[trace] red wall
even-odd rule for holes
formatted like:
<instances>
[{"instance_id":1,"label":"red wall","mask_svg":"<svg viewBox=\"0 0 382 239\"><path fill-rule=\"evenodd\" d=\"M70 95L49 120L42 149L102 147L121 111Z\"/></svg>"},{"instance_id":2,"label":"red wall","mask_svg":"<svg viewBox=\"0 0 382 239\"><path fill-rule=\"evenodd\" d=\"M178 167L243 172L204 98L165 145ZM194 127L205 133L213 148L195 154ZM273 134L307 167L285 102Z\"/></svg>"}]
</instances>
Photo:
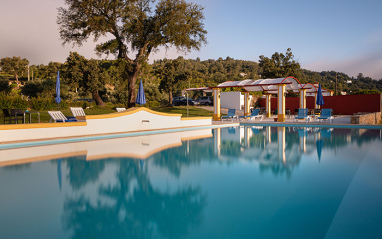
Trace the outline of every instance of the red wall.
<instances>
[{"instance_id":1,"label":"red wall","mask_svg":"<svg viewBox=\"0 0 382 239\"><path fill-rule=\"evenodd\" d=\"M323 96L325 104L320 108L331 108L335 114L350 115L360 112L381 112L381 94L369 94L365 95L361 95L327 96ZM286 105L286 109L290 109L292 114L295 114L294 110L299 108L299 97L285 97ZM315 102L314 101L314 97L306 97L306 104L308 109L314 109ZM277 108L277 97L272 97L271 102L271 109L274 110ZM259 99L260 107L265 107L265 98Z\"/></svg>"}]
</instances>

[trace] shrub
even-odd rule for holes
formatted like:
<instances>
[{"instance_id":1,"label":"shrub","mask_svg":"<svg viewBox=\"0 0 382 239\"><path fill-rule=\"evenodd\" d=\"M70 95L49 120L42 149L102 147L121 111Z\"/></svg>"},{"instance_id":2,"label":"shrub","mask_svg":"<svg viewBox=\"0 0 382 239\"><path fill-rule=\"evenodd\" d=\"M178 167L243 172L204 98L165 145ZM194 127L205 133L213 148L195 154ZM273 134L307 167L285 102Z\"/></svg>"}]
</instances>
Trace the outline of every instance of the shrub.
<instances>
[{"instance_id":1,"label":"shrub","mask_svg":"<svg viewBox=\"0 0 382 239\"><path fill-rule=\"evenodd\" d=\"M41 97L34 97L36 98L31 98L30 103L31 101L31 108L33 108L35 110L50 110L55 108L56 103L54 100Z\"/></svg>"},{"instance_id":2,"label":"shrub","mask_svg":"<svg viewBox=\"0 0 382 239\"><path fill-rule=\"evenodd\" d=\"M2 92L9 93L11 89L9 85L9 84L8 80L0 80L0 91Z\"/></svg>"},{"instance_id":3,"label":"shrub","mask_svg":"<svg viewBox=\"0 0 382 239\"><path fill-rule=\"evenodd\" d=\"M68 109L69 105L67 101L61 101L59 105L52 99L40 97L35 97L37 98L31 98L30 103L31 108L35 110L57 110L59 107L60 111L62 109Z\"/></svg>"},{"instance_id":4,"label":"shrub","mask_svg":"<svg viewBox=\"0 0 382 239\"><path fill-rule=\"evenodd\" d=\"M5 109L21 109L26 110L28 107L28 102L18 95L6 95L4 92L0 93L0 108Z\"/></svg>"},{"instance_id":5,"label":"shrub","mask_svg":"<svg viewBox=\"0 0 382 239\"><path fill-rule=\"evenodd\" d=\"M155 100L151 101L147 101L147 103L143 106L148 107L159 107L160 106L160 102L159 102Z\"/></svg>"}]
</instances>

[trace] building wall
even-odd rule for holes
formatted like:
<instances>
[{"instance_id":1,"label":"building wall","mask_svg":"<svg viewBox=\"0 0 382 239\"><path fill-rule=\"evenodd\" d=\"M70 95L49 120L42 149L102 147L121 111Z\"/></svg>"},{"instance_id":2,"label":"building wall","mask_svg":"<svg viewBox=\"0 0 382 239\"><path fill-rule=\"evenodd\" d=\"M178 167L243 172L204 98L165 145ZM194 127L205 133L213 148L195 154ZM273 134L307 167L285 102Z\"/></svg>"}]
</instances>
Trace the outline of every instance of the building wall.
<instances>
[{"instance_id":1,"label":"building wall","mask_svg":"<svg viewBox=\"0 0 382 239\"><path fill-rule=\"evenodd\" d=\"M240 110L241 108L241 104L244 104L244 98L242 103L241 96L241 92L237 91L238 92L221 92L220 98L221 106L222 108L226 108Z\"/></svg>"},{"instance_id":2,"label":"building wall","mask_svg":"<svg viewBox=\"0 0 382 239\"><path fill-rule=\"evenodd\" d=\"M352 115L356 113L363 112L368 113L377 112L381 112L381 94L366 94L364 95L352 95L330 96L325 96L323 97L325 104L320 108L331 108L335 114L348 115ZM295 109L299 109L299 97L286 97L286 109L290 109L293 115L295 113ZM315 102L313 97L306 97L306 104L308 109L314 109ZM273 97L271 100L271 109L273 110L277 108L277 97ZM260 99L260 107L265 107L265 99Z\"/></svg>"},{"instance_id":3,"label":"building wall","mask_svg":"<svg viewBox=\"0 0 382 239\"><path fill-rule=\"evenodd\" d=\"M244 96L241 92L237 91L233 92L221 92L220 101L221 99L221 108L234 109L239 110L243 110L244 108ZM252 99L252 95L250 95L250 103Z\"/></svg>"}]
</instances>

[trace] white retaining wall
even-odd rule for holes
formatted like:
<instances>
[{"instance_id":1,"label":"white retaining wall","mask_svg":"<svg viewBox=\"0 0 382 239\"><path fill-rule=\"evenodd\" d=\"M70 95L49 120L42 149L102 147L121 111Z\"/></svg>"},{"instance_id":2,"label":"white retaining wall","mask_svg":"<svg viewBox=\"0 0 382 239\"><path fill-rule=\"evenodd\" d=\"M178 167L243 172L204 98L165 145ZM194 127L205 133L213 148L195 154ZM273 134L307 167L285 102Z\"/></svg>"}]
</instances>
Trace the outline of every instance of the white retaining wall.
<instances>
[{"instance_id":1,"label":"white retaining wall","mask_svg":"<svg viewBox=\"0 0 382 239\"><path fill-rule=\"evenodd\" d=\"M190 127L203 126L212 124L212 118L203 117L187 118L181 118L181 115L177 115L165 114L140 107L121 112L104 115L88 116L86 122L49 123L25 125L8 125L0 126L0 142L25 141L32 140L57 138L66 137L74 137L92 135L108 134L139 131Z\"/></svg>"}]
</instances>

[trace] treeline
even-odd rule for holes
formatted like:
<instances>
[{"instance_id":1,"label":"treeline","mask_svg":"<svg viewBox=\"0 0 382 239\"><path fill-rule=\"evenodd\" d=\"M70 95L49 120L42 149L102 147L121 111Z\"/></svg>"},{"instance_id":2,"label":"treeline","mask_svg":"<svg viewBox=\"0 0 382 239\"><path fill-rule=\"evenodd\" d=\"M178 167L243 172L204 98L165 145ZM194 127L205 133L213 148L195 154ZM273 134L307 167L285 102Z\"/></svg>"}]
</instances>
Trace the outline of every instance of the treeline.
<instances>
[{"instance_id":1,"label":"treeline","mask_svg":"<svg viewBox=\"0 0 382 239\"><path fill-rule=\"evenodd\" d=\"M323 87L335 91L336 79L337 81L337 88L338 92L345 92L348 94L357 94L361 92L367 93L370 92L372 93L382 92L382 78L378 80L373 79L369 77L365 77L362 73L358 73L357 77L350 77L346 74L341 72L329 71L316 72L304 69L302 69L301 79L298 79L303 83L312 83L317 82L322 83Z\"/></svg>"},{"instance_id":2,"label":"treeline","mask_svg":"<svg viewBox=\"0 0 382 239\"><path fill-rule=\"evenodd\" d=\"M17 71L18 75L14 75L12 70L2 64L2 73L0 73L0 91L10 94L20 94L31 98L40 97L55 98L55 83L58 70L60 71L61 87L61 98L69 101L79 98L92 98L100 105L109 102L116 104L127 104L128 85L124 69L129 66L122 60L89 60L75 52L71 52L64 63L51 62L47 65L36 65L20 67ZM142 78L147 100L152 104L166 104L172 99L168 96L179 96L185 88L192 87L215 86L226 81L237 81L247 79L259 79L265 74L265 70L258 63L251 61L238 60L228 57L224 59L220 58L216 60L212 59L202 61L198 58L193 59L180 58L173 60L166 59L154 61L153 64L144 63L138 76L138 81ZM364 77L361 73L355 78L340 72L330 71L316 72L298 68L298 78L301 83L313 83L318 82L322 84L324 88L334 91L337 83L337 92L345 92L349 94L377 92L382 92L382 80L375 80L368 77ZM202 92L192 92L191 97L197 97Z\"/></svg>"}]
</instances>

